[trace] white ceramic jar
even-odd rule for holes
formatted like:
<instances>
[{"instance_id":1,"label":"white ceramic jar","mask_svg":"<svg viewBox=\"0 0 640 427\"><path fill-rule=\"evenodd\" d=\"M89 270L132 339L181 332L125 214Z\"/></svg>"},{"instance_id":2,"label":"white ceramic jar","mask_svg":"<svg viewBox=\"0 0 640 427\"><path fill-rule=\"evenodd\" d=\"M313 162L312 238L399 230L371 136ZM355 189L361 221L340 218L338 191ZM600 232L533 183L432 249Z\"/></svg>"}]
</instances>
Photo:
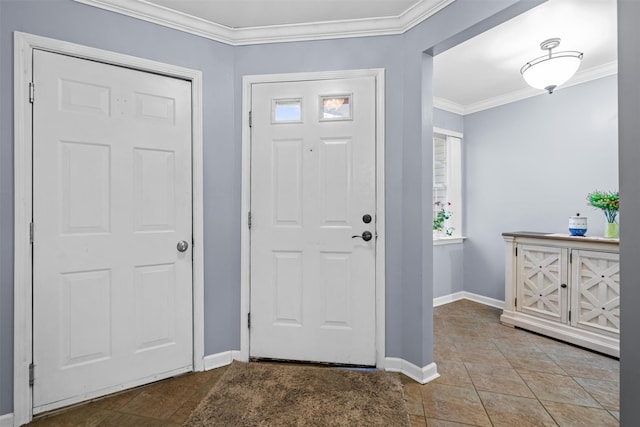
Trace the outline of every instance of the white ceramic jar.
<instances>
[{"instance_id":1,"label":"white ceramic jar","mask_svg":"<svg viewBox=\"0 0 640 427\"><path fill-rule=\"evenodd\" d=\"M587 230L587 217L582 217L579 213L574 216L569 217L569 231L572 236L584 236Z\"/></svg>"}]
</instances>

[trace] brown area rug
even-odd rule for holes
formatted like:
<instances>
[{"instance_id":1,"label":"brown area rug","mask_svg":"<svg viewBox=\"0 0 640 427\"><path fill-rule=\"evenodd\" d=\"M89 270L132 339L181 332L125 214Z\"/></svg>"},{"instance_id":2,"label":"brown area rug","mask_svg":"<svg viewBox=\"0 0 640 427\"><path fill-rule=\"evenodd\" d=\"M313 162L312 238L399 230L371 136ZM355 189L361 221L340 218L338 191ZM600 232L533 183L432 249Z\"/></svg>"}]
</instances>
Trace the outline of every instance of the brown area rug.
<instances>
[{"instance_id":1,"label":"brown area rug","mask_svg":"<svg viewBox=\"0 0 640 427\"><path fill-rule=\"evenodd\" d=\"M198 406L184 425L185 427L212 426L409 426L409 419L400 380L397 376L380 371L345 370L336 368L268 363L245 363L234 361L203 401Z\"/></svg>"}]
</instances>

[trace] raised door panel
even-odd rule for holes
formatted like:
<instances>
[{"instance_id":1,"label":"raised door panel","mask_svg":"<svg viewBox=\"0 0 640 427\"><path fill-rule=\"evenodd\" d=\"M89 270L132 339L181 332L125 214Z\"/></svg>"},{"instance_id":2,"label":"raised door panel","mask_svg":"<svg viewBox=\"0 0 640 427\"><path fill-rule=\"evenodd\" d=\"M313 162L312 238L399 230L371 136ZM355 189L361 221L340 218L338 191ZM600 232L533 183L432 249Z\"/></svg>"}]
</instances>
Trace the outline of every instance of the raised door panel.
<instances>
[{"instance_id":1,"label":"raised door panel","mask_svg":"<svg viewBox=\"0 0 640 427\"><path fill-rule=\"evenodd\" d=\"M620 272L619 255L614 253L606 253L579 250L573 251L572 288L572 325L581 328L599 332L618 337L620 326Z\"/></svg>"},{"instance_id":2,"label":"raised door panel","mask_svg":"<svg viewBox=\"0 0 640 427\"><path fill-rule=\"evenodd\" d=\"M135 232L162 231L174 231L176 220L176 206L175 153L170 151L135 148L133 152L133 183L135 226Z\"/></svg>"},{"instance_id":3,"label":"raised door panel","mask_svg":"<svg viewBox=\"0 0 640 427\"><path fill-rule=\"evenodd\" d=\"M567 322L567 291L566 287L567 281L567 249L551 247L524 245L518 245L517 274L517 310L528 314L561 322Z\"/></svg>"}]
</instances>

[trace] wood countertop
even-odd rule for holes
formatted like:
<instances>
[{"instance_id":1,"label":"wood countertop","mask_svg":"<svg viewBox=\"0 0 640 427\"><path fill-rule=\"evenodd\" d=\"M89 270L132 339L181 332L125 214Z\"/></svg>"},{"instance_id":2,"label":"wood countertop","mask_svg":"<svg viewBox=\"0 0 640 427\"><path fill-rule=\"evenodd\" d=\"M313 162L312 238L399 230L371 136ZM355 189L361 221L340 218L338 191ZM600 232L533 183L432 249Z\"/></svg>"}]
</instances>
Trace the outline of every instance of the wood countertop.
<instances>
[{"instance_id":1,"label":"wood countertop","mask_svg":"<svg viewBox=\"0 0 640 427\"><path fill-rule=\"evenodd\" d=\"M514 232L506 232L502 233L502 236L509 237L526 237L531 238L555 240L578 241L583 242L606 243L615 245L619 245L619 239L607 238L596 236L571 236L570 234L537 232L525 231L518 231Z\"/></svg>"}]
</instances>

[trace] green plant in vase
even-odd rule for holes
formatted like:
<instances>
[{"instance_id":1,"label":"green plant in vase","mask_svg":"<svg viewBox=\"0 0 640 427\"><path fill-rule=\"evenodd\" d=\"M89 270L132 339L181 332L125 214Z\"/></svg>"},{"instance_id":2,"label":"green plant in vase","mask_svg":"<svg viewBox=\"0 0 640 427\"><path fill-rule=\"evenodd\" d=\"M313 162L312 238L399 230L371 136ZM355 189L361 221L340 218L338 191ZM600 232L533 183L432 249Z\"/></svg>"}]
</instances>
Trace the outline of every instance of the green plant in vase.
<instances>
[{"instance_id":1,"label":"green plant in vase","mask_svg":"<svg viewBox=\"0 0 640 427\"><path fill-rule=\"evenodd\" d=\"M617 219L619 207L619 192L606 192L597 190L588 194L587 199L590 206L600 209L604 212L607 223L605 230L604 237L609 238L618 238L618 226Z\"/></svg>"},{"instance_id":2,"label":"green plant in vase","mask_svg":"<svg viewBox=\"0 0 640 427\"><path fill-rule=\"evenodd\" d=\"M445 227L445 221L452 217L452 212L448 210L451 205L451 202L446 202L446 204L437 200L434 204L433 230L439 233L443 233L447 236L452 236L454 228L450 227Z\"/></svg>"}]
</instances>

